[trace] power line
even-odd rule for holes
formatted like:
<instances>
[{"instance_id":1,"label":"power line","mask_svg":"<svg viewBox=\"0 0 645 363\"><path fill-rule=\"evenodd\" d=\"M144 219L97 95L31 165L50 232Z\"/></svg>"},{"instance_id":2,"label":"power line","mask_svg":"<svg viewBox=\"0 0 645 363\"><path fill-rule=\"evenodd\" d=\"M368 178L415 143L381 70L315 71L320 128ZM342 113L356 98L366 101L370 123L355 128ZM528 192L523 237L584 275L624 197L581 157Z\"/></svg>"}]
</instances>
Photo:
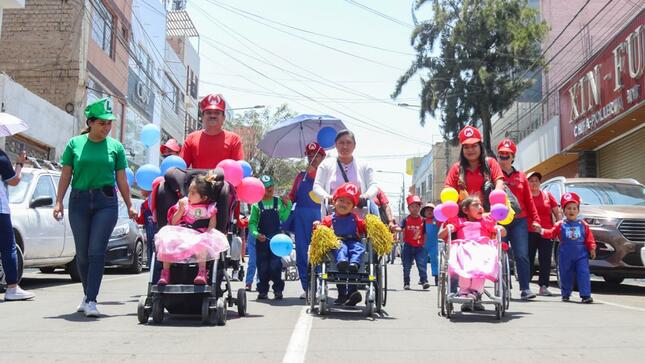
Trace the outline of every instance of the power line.
<instances>
[{"instance_id":1,"label":"power line","mask_svg":"<svg viewBox=\"0 0 645 363\"><path fill-rule=\"evenodd\" d=\"M408 28L413 28L415 27L411 24L407 23L392 17L367 6L352 0L345 0L346 2L355 6L363 9L367 11L383 18L390 21Z\"/></svg>"}]
</instances>

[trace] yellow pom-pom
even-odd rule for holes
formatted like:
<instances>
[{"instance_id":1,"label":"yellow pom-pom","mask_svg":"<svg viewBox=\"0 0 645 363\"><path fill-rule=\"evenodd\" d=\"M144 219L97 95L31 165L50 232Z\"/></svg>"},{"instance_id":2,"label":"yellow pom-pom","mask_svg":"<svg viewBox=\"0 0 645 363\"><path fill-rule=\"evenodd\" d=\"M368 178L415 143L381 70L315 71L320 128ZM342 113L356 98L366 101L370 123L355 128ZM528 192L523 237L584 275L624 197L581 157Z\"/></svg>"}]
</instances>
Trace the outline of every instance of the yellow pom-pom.
<instances>
[{"instance_id":1,"label":"yellow pom-pom","mask_svg":"<svg viewBox=\"0 0 645 363\"><path fill-rule=\"evenodd\" d=\"M313 265L318 265L322 263L326 254L332 250L340 247L340 243L337 236L336 236L331 228L321 225L319 225L313 232L311 242L309 248L309 263Z\"/></svg>"},{"instance_id":2,"label":"yellow pom-pom","mask_svg":"<svg viewBox=\"0 0 645 363\"><path fill-rule=\"evenodd\" d=\"M365 218L367 233L367 235L371 242L375 251L379 257L390 253L393 247L394 241L393 235L385 224L381 220L377 215L368 214Z\"/></svg>"}]
</instances>

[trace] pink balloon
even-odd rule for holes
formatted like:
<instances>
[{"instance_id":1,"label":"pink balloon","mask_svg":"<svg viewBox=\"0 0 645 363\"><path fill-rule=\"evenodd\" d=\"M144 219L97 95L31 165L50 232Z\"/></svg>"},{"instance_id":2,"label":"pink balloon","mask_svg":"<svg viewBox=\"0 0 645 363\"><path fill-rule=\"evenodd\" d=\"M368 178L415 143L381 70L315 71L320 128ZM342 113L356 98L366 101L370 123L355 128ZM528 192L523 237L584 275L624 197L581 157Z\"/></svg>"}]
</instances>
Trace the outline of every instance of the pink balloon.
<instances>
[{"instance_id":1,"label":"pink balloon","mask_svg":"<svg viewBox=\"0 0 645 363\"><path fill-rule=\"evenodd\" d=\"M489 198L490 205L501 204L506 204L506 193L503 191L499 190L495 190L490 193Z\"/></svg>"},{"instance_id":2,"label":"pink balloon","mask_svg":"<svg viewBox=\"0 0 645 363\"><path fill-rule=\"evenodd\" d=\"M458 204L452 201L448 201L444 203L443 204L442 213L448 218L453 218L457 216L459 212L459 208Z\"/></svg>"},{"instance_id":3,"label":"pink balloon","mask_svg":"<svg viewBox=\"0 0 645 363\"><path fill-rule=\"evenodd\" d=\"M509 212L509 208L504 204L500 203L496 204L494 204L491 208L491 216L494 220L499 221L503 220L507 217Z\"/></svg>"},{"instance_id":4,"label":"pink balloon","mask_svg":"<svg viewBox=\"0 0 645 363\"><path fill-rule=\"evenodd\" d=\"M259 202L263 197L265 192L265 188L262 182L258 178L252 177L247 177L242 179L238 186L236 188L238 199L246 203L250 204L254 204Z\"/></svg>"},{"instance_id":5,"label":"pink balloon","mask_svg":"<svg viewBox=\"0 0 645 363\"><path fill-rule=\"evenodd\" d=\"M226 159L217 164L216 168L221 168L224 172L224 179L230 183L234 186L239 185L242 180L244 176L243 168L238 162L231 159Z\"/></svg>"},{"instance_id":6,"label":"pink balloon","mask_svg":"<svg viewBox=\"0 0 645 363\"><path fill-rule=\"evenodd\" d=\"M443 214L443 204L440 204L436 206L433 212L435 219L441 222L445 222L448 218Z\"/></svg>"}]
</instances>

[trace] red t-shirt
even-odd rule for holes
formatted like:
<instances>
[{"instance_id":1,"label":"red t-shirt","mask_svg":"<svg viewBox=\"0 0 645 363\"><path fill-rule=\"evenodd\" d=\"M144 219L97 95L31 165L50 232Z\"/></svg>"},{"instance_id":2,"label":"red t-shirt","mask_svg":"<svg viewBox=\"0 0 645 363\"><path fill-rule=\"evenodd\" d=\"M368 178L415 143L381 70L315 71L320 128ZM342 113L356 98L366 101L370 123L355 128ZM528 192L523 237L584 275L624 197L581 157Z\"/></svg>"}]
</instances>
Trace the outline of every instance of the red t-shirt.
<instances>
[{"instance_id":1,"label":"red t-shirt","mask_svg":"<svg viewBox=\"0 0 645 363\"><path fill-rule=\"evenodd\" d=\"M557 202L553 195L549 192L540 191L540 192L537 196L533 196L533 200L539 216L542 228L549 229L553 227L552 210L553 208L558 206Z\"/></svg>"},{"instance_id":2,"label":"red t-shirt","mask_svg":"<svg viewBox=\"0 0 645 363\"><path fill-rule=\"evenodd\" d=\"M521 213L514 218L528 218L529 230L531 224L536 221L536 222L540 223L540 218L534 203L526 175L522 172L514 169L512 173L509 175L504 174L504 181L520 203Z\"/></svg>"},{"instance_id":3,"label":"red t-shirt","mask_svg":"<svg viewBox=\"0 0 645 363\"><path fill-rule=\"evenodd\" d=\"M468 168L465 169L465 178L466 190L469 195L477 195L481 197L483 187L485 180L480 170L480 166L477 169L473 171ZM448 173L445 182L445 186L454 188L459 191L460 190L459 183L459 175L460 163L456 162L451 168ZM486 158L491 174L491 182L495 183L496 180L504 178L501 168L495 159L488 157Z\"/></svg>"},{"instance_id":4,"label":"red t-shirt","mask_svg":"<svg viewBox=\"0 0 645 363\"><path fill-rule=\"evenodd\" d=\"M408 216L401 222L401 227L403 230L403 241L407 244L413 247L419 247L424 246L425 242L424 236L425 232L424 218L420 216L416 217Z\"/></svg>"},{"instance_id":5,"label":"red t-shirt","mask_svg":"<svg viewBox=\"0 0 645 363\"><path fill-rule=\"evenodd\" d=\"M181 150L180 155L186 163L188 168L201 169L214 169L220 161L227 159L240 160L244 160L244 154L241 139L237 134L224 130L220 133L216 135L208 135L202 130L198 130L188 135Z\"/></svg>"}]
</instances>

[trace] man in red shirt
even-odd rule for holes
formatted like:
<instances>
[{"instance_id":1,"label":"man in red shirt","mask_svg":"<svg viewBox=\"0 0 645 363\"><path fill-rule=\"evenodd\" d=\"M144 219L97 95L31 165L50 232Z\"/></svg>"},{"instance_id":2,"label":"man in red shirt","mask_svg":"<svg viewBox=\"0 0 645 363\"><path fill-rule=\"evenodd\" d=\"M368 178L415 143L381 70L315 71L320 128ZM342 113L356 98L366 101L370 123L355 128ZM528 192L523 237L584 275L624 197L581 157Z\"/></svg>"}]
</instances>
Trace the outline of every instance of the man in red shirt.
<instances>
[{"instance_id":1,"label":"man in red shirt","mask_svg":"<svg viewBox=\"0 0 645 363\"><path fill-rule=\"evenodd\" d=\"M235 133L227 131L222 128L226 118L225 113L227 105L221 95L210 94L202 99L200 103L200 110L202 114L203 129L192 133L187 136L184 144L181 150L180 156L185 160L188 168L201 169L214 169L220 161L227 159L240 160L244 160L244 155L242 143L240 136Z\"/></svg>"},{"instance_id":2,"label":"man in red shirt","mask_svg":"<svg viewBox=\"0 0 645 363\"><path fill-rule=\"evenodd\" d=\"M403 232L403 240L404 242L402 254L402 261L404 273L404 290L410 290L410 272L413 259L416 263L420 279L419 283L423 286L423 289L428 289L430 285L427 278L427 251L425 247L425 233L424 218L420 215L421 203L420 197L415 195L409 195L406 200L410 214L401 222L401 228Z\"/></svg>"}]
</instances>

